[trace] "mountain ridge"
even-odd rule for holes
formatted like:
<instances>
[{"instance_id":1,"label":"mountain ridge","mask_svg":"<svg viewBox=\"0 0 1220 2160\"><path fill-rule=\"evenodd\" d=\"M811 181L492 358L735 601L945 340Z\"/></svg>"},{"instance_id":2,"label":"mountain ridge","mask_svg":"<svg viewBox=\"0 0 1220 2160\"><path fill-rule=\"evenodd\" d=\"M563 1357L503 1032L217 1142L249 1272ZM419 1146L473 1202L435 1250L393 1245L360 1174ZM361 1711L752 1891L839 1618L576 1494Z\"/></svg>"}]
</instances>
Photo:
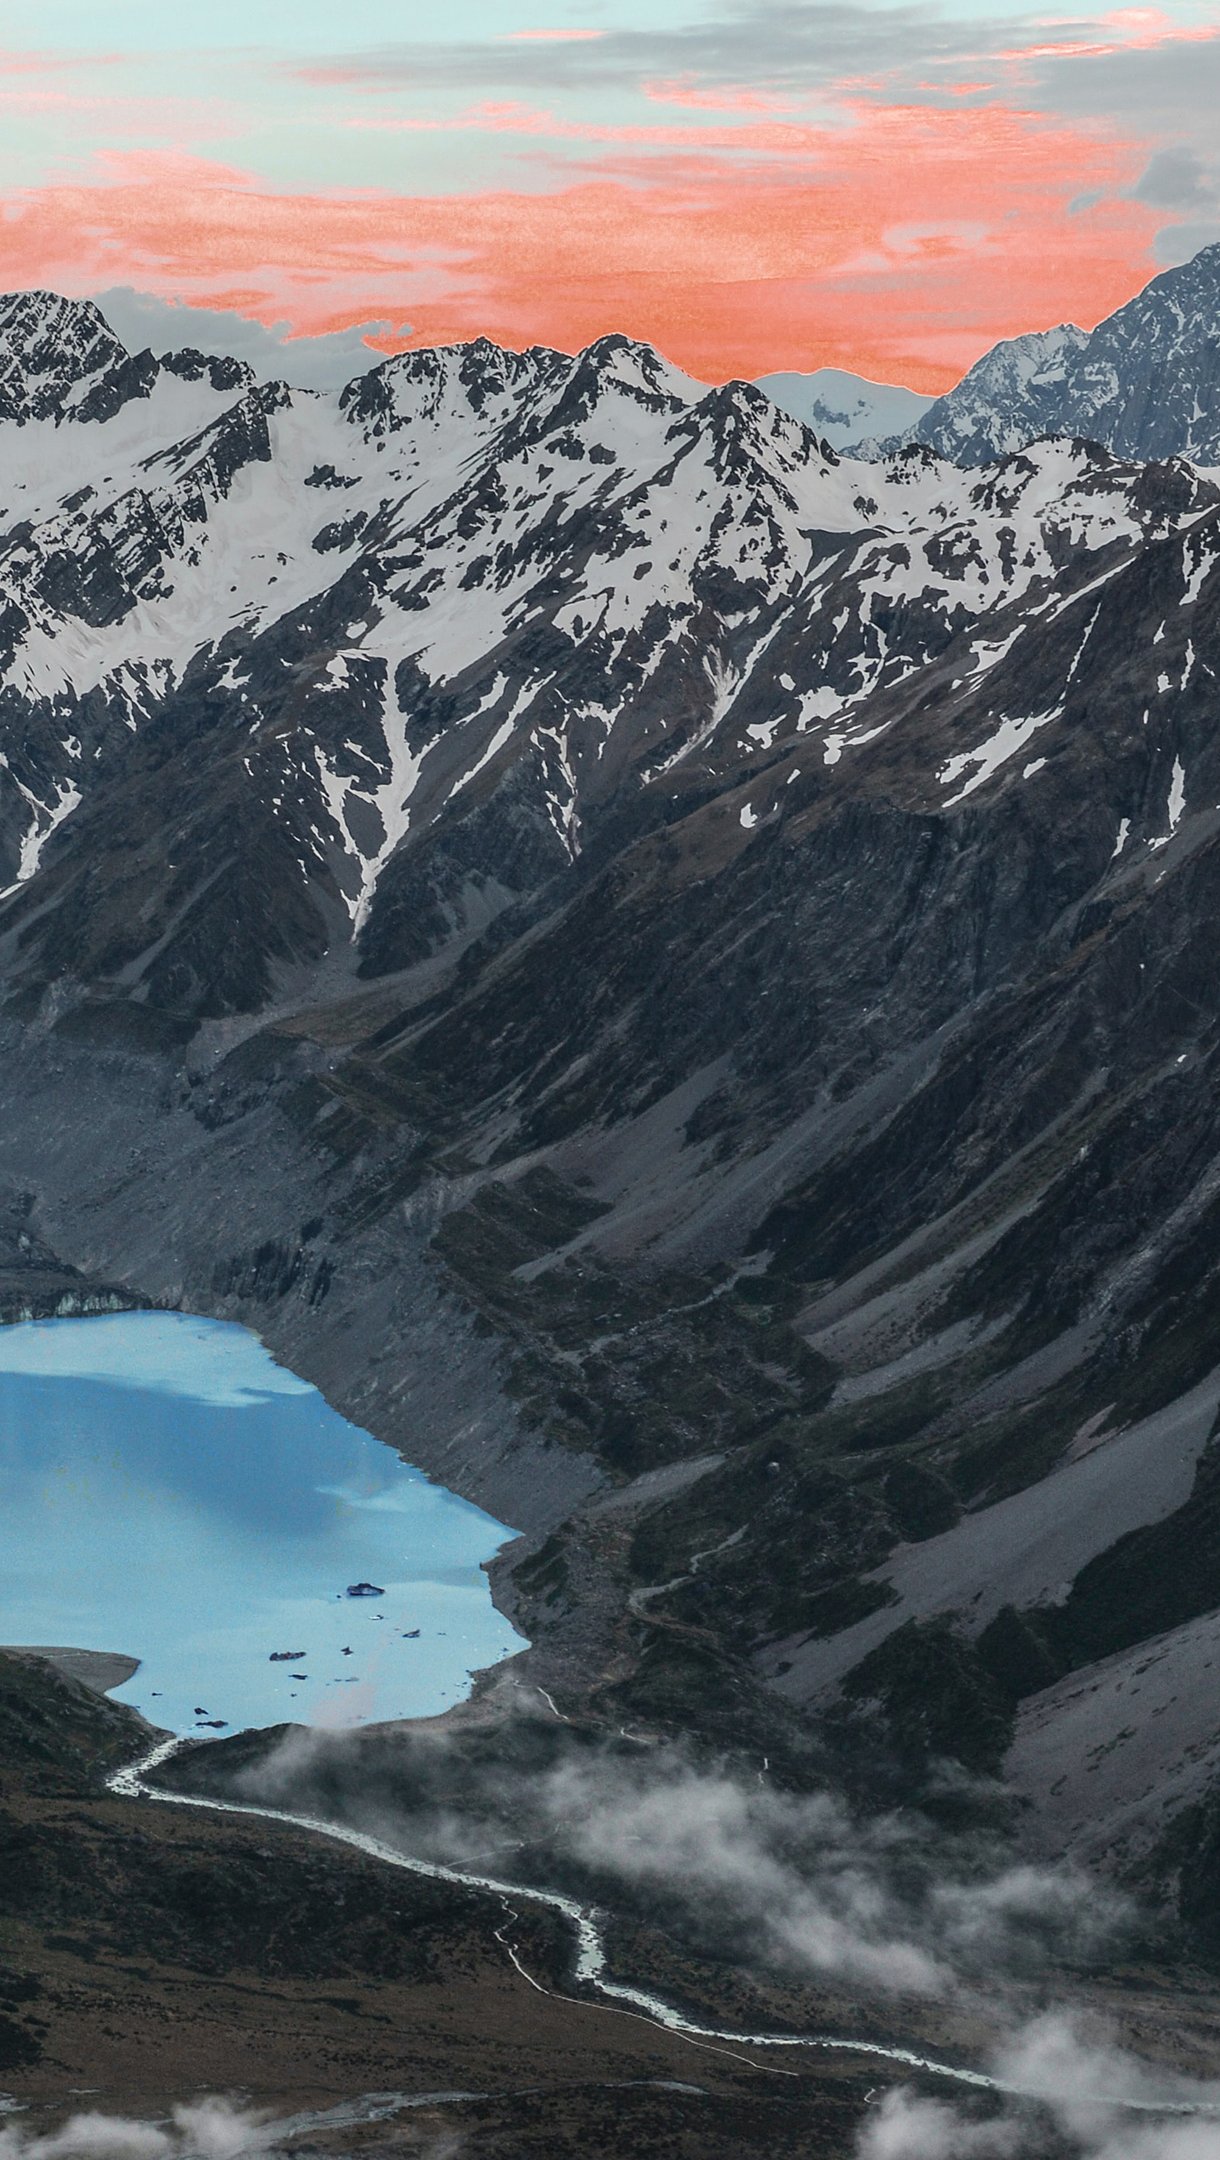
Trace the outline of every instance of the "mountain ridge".
<instances>
[{"instance_id":1,"label":"mountain ridge","mask_svg":"<svg viewBox=\"0 0 1220 2160\"><path fill-rule=\"evenodd\" d=\"M933 403L912 428L886 438L879 429L857 449L883 455L905 440L919 440L958 462L979 465L1047 435L1074 434L1096 440L1117 454L1150 460L1177 454L1209 467L1220 463L1220 243L1213 243L1183 264L1166 270L1089 333L1071 324L1002 341L985 354L954 388Z\"/></svg>"},{"instance_id":2,"label":"mountain ridge","mask_svg":"<svg viewBox=\"0 0 1220 2160\"><path fill-rule=\"evenodd\" d=\"M1036 609L1075 551L1082 563L1207 509L1210 485L1171 465L1156 483L1079 445L1055 447L976 482L909 450L880 467L846 462L748 385L694 385L645 347L613 337L579 355L506 354L487 344L400 355L333 396L250 383L186 439L121 462L100 422L86 436L98 475L41 518L23 518L0 548L0 692L23 744L27 769L7 769L8 922L23 949L31 880L63 853L114 759L141 827L150 823L138 791L160 770L182 800L174 715L209 712L208 759L226 741L235 802L265 831L264 869L281 864L257 934L311 964L332 947L345 910L363 975L418 957L574 862L611 801L650 817L650 790L681 799L695 769L759 768L766 802L741 804L743 832L778 806L766 775L782 744L827 772L870 733L852 715L960 641L965 689L999 657L972 626ZM176 875L149 921L179 922L148 940L166 983L197 907ZM108 957L92 899L67 932L82 964L140 973L129 937ZM511 774L518 794L508 829L466 861L484 801ZM998 737L994 749L958 752L965 795L1010 761ZM43 875L32 940L56 939ZM129 869L142 845L135 832L119 844ZM394 924L409 906L415 926L404 946ZM234 952L247 932L235 923L220 944Z\"/></svg>"},{"instance_id":3,"label":"mountain ridge","mask_svg":"<svg viewBox=\"0 0 1220 2160\"><path fill-rule=\"evenodd\" d=\"M1057 438L969 470L916 443L874 463L842 457L750 385L694 385L643 345L613 337L576 356L474 345L400 355L334 395L177 377L85 424L72 488L45 447L67 420L0 421L0 470L39 501L0 538L1 1173L51 1275L243 1320L358 1421L529 1534L497 1567L498 1594L529 1636L536 1683L619 1724L769 1750L832 1742L873 1794L928 1790L946 1748L972 1776L1001 1777L1031 1704L1058 1744L1065 1677L1130 1648L1099 1632L1091 1569L1132 1570L1147 1631L1200 1619L1149 1597L1169 1522L1205 1519L1220 1358L1215 912L1220 871L1220 487L1181 458L1129 462L1085 439ZM1074 1507L1060 1576L1031 1563L981 1624L1001 1527L1130 1465L1122 1506ZM1058 1799L1093 1864L1155 1863L1162 1826L1131 1780L1098 1826L1081 1764ZM1200 1724L1138 1774L1195 1806L1220 1768ZM953 1604L913 1587L911 1552L953 1538ZM1184 1436L1169 1480L1154 1462L1165 1420ZM31 455L5 468L7 427Z\"/></svg>"}]
</instances>

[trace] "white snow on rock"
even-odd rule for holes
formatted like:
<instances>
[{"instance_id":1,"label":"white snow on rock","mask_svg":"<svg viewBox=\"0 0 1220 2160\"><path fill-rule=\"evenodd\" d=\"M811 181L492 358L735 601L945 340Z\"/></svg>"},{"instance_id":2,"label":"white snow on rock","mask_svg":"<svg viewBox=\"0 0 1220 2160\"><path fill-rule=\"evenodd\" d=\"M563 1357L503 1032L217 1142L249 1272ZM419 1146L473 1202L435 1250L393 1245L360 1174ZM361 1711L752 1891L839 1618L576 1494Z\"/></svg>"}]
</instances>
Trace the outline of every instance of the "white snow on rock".
<instances>
[{"instance_id":1,"label":"white snow on rock","mask_svg":"<svg viewBox=\"0 0 1220 2160\"><path fill-rule=\"evenodd\" d=\"M87 797L109 728L137 734L179 700L185 726L202 710L243 728L244 772L293 832L302 877L331 877L357 936L394 854L511 783L536 816L558 868L579 855L589 813L634 768L643 786L681 788L700 775L790 752L834 771L898 721L872 704L915 678L949 637L958 640L952 696L977 697L1037 625L1100 593L1168 514L1140 492L1140 472L1079 443L1049 440L982 470L961 468L916 445L874 462L837 454L816 431L748 383L707 389L642 344L612 336L576 355L475 344L402 354L334 393L265 385L191 355L132 363L88 304L35 295L0 308L0 697L9 701L0 743L39 739L36 764L0 766L0 807L16 883L36 875L48 839ZM1064 709L1010 717L997 695L998 719L973 748L928 756L949 807L978 792ZM1182 507L1184 604L1193 605L1215 561L1210 491ZM1029 384L1063 359L1064 333L1003 363ZM1101 598L1081 627L1067 682L1085 668ZM1184 689L1196 664L1192 645L1163 686ZM99 733L82 753L78 714L88 707ZM61 337L50 375L41 371L48 325ZM1006 785L1042 769L1034 757Z\"/></svg>"},{"instance_id":2,"label":"white snow on rock","mask_svg":"<svg viewBox=\"0 0 1220 2160\"><path fill-rule=\"evenodd\" d=\"M1062 717L1061 707L1046 712L1019 718L1005 718L988 739L971 751L953 756L940 768L939 779L942 787L950 787L965 775L970 775L955 793L946 799L946 808L952 807L974 793L1004 764L1020 751L1037 731Z\"/></svg>"}]
</instances>

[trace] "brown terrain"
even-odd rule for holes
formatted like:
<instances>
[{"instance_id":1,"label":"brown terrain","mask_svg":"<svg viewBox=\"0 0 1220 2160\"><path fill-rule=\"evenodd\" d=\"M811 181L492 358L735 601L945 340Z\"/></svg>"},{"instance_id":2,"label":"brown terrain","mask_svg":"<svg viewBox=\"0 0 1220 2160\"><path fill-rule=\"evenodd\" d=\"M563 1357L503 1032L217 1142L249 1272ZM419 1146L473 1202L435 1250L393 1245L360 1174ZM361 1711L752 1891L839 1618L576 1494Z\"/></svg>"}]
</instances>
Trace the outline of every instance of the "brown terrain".
<instances>
[{"instance_id":1,"label":"brown terrain","mask_svg":"<svg viewBox=\"0 0 1220 2160\"><path fill-rule=\"evenodd\" d=\"M78 2106L155 2120L179 2099L230 2093L277 2118L333 2110L363 2095L441 2096L382 2122L296 2132L323 2151L411 2151L460 2128L464 2152L489 2155L623 2152L696 2156L844 2152L872 2079L846 2058L782 2072L745 2054L702 2047L605 2006L555 1999L517 1972L497 1935L508 1915L500 1902L421 1881L271 1823L245 1824L105 1795L103 1775L139 1752L149 1730L40 1656L0 1654L0 2085L41 2129ZM526 1910L510 1927L524 1964L561 1986L566 1947L557 1922Z\"/></svg>"},{"instance_id":2,"label":"brown terrain","mask_svg":"<svg viewBox=\"0 0 1220 2160\"><path fill-rule=\"evenodd\" d=\"M570 1945L563 1922L539 1906L428 1881L276 1822L236 1820L107 1793L105 1776L141 1753L155 1736L138 1716L95 1691L124 1677L132 1661L78 1652L0 1652L0 2093L17 2105L21 2127L45 2131L81 2108L157 2122L178 2102L222 2094L270 2121L292 2151L339 2154L456 2153L506 2160L619 2155L698 2160L850 2154L868 2102L911 2074L852 2052L773 2052L694 2041L621 2009L567 1994ZM762 1981L734 1963L699 1958L646 1919L620 1914L607 1920L615 1968L730 2029L867 2032L965 2062L982 2060L996 2029L996 2005L981 2000L880 2002ZM1215 1979L1202 1970L1160 1971L1148 1956L1096 1976L1076 1994L1146 2059L1195 2075L1209 2068L1218 2005ZM252 1737L189 1752L174 1782L223 1788L225 1754L250 1751ZM369 1771L411 1740L409 1730L385 1726L364 1736Z\"/></svg>"}]
</instances>

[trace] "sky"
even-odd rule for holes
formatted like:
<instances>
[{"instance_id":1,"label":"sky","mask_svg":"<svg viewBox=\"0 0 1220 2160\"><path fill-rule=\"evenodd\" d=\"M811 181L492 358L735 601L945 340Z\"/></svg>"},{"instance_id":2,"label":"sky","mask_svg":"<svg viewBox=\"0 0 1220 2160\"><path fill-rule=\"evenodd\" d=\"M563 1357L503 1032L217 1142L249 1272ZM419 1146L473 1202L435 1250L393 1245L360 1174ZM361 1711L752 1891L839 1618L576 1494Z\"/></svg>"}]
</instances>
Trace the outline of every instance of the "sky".
<instances>
[{"instance_id":1,"label":"sky","mask_svg":"<svg viewBox=\"0 0 1220 2160\"><path fill-rule=\"evenodd\" d=\"M704 381L831 365L932 393L948 387L997 339L1070 319L1089 327L1167 266L1220 235L1220 0L1038 12L1011 0L354 0L222 0L176 8L161 0L6 0L0 30L0 286L112 296L118 328L144 322L151 343L187 342L199 308L239 339L295 344L298 378L358 355L486 335L505 345L549 344L569 352L614 329L643 338Z\"/></svg>"}]
</instances>

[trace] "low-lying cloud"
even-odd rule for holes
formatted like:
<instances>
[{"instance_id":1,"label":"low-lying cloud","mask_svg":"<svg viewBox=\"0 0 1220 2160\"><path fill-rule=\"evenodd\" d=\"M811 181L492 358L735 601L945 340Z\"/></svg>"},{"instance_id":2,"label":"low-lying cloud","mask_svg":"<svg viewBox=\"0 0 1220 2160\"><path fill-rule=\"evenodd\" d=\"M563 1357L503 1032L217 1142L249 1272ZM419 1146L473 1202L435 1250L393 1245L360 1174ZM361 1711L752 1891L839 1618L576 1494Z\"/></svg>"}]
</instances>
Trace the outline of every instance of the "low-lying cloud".
<instances>
[{"instance_id":1,"label":"low-lying cloud","mask_svg":"<svg viewBox=\"0 0 1220 2160\"><path fill-rule=\"evenodd\" d=\"M942 1830L912 1810L863 1819L829 1792L789 1793L662 1748L631 1756L602 1749L565 1755L548 1768L526 1772L501 1761L481 1776L449 1756L444 1741L415 1744L407 1771L380 1787L342 1774L342 1742L295 1734L242 1788L249 1797L335 1816L339 1793L342 1820L407 1853L522 1883L559 1884L584 1899L643 1909L694 1947L785 1974L891 1994L942 1997L977 1982L1036 1977L1052 1959L1086 1962L1117 1943L1132 1917L1125 1901L1069 1868L1013 1864L993 1837L947 1840Z\"/></svg>"},{"instance_id":2,"label":"low-lying cloud","mask_svg":"<svg viewBox=\"0 0 1220 2160\"><path fill-rule=\"evenodd\" d=\"M1017 2030L994 2054L990 2070L1007 2095L997 2112L926 2098L903 2086L888 2093L863 2124L857 2140L855 2160L1044 2160L1051 2151L1069 2160L1220 2160L1220 2084L1155 2072L1104 2037L1090 2034L1077 2020L1051 2012Z\"/></svg>"},{"instance_id":3,"label":"low-lying cloud","mask_svg":"<svg viewBox=\"0 0 1220 2160\"><path fill-rule=\"evenodd\" d=\"M49 2132L32 2131L13 2121L0 2125L0 2160L241 2160L241 2156L270 2154L276 2133L263 2116L220 2098L175 2105L167 2123L161 2124L89 2111L75 2114L59 2129Z\"/></svg>"},{"instance_id":4,"label":"low-lying cloud","mask_svg":"<svg viewBox=\"0 0 1220 2160\"><path fill-rule=\"evenodd\" d=\"M348 1738L297 1730L240 1781L244 1798L369 1832L393 1849L505 1883L563 1889L589 1903L618 1903L680 1940L787 1976L978 2009L984 1999L995 2040L982 2067L994 2084L950 2101L899 2086L871 2098L855 2141L854 2160L1220 2160L1220 2084L1142 2063L1107 2032L1059 2008L1028 2017L1028 1981L1042 1990L1066 1961L1076 1968L1122 1947L1137 1918L1128 1901L1068 1867L1012 1862L995 1832L947 1832L913 1809L864 1818L831 1792L793 1793L666 1745L630 1754L610 1743L592 1745L524 1729L477 1761L443 1730L357 1751ZM0 2133L0 2160L235 2160L240 2152L270 2152L275 2128L213 2103L213 2112L176 2110L171 2128L118 2125L109 2144L81 2145L79 2124L49 2140Z\"/></svg>"},{"instance_id":5,"label":"low-lying cloud","mask_svg":"<svg viewBox=\"0 0 1220 2160\"><path fill-rule=\"evenodd\" d=\"M174 2106L166 2120L154 2122L90 2111L76 2113L56 2131L39 2132L11 2121L0 2125L0 2160L284 2160L299 2149L302 2133L333 2126L337 2131L365 2119L379 2120L417 2105L430 2106L438 2096L424 2095L417 2102L400 2095L387 2109L385 2096L378 2096L378 2113L366 2118L360 2103L345 2103L322 2113L271 2120L266 2111L252 2110L227 2099L213 2097ZM417 2160L456 2160L466 2142L458 2132L427 2133L413 2142L409 2128L397 2130L395 2149L410 2150Z\"/></svg>"},{"instance_id":6,"label":"low-lying cloud","mask_svg":"<svg viewBox=\"0 0 1220 2160\"><path fill-rule=\"evenodd\" d=\"M578 1860L661 1895L671 1886L702 1912L718 1908L741 1944L776 1966L899 1993L945 1994L960 1976L990 1970L1020 1971L1032 1952L1040 1962L1048 1949L1084 1956L1112 1937L1123 1908L1072 1872L1023 1865L946 1880L934 1833L920 1817L892 1815L862 1822L831 1794L789 1795L669 1760L643 1769L569 1764L548 1779L543 1795L553 1834Z\"/></svg>"}]
</instances>

